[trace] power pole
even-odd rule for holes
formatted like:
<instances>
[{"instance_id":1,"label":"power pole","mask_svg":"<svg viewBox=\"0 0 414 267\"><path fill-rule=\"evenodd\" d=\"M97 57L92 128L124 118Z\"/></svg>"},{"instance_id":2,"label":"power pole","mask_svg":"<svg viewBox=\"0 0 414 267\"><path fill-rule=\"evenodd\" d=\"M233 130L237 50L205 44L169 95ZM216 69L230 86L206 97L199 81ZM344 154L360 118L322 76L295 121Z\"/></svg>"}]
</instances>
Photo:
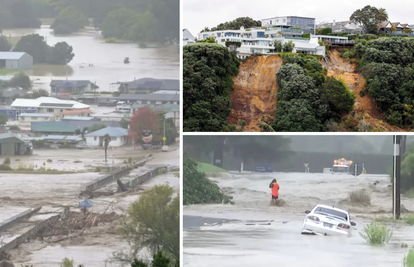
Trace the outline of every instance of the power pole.
<instances>
[{"instance_id":1,"label":"power pole","mask_svg":"<svg viewBox=\"0 0 414 267\"><path fill-rule=\"evenodd\" d=\"M400 218L401 210L401 206L400 185L401 163L401 142L402 136L398 135L394 135L393 138L394 147L393 164L393 213L394 219L398 219Z\"/></svg>"},{"instance_id":2,"label":"power pole","mask_svg":"<svg viewBox=\"0 0 414 267\"><path fill-rule=\"evenodd\" d=\"M215 136L214 138L216 139L214 145L214 153L213 158L214 156L213 164L218 167L222 168L223 164L224 146L226 144L224 144L226 137L227 136Z\"/></svg>"}]
</instances>

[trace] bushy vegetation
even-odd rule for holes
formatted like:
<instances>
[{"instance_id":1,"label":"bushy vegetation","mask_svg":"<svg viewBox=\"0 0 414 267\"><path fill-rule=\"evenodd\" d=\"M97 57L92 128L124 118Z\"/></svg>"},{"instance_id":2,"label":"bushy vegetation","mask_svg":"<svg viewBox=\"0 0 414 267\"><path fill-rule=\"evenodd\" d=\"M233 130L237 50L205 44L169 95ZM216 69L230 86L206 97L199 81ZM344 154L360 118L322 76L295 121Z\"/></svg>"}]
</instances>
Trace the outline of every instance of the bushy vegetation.
<instances>
[{"instance_id":1,"label":"bushy vegetation","mask_svg":"<svg viewBox=\"0 0 414 267\"><path fill-rule=\"evenodd\" d=\"M195 43L184 46L183 50L183 103L183 109L184 113L183 120L183 131L190 132L198 131L219 132L227 125L227 117L231 114L230 103L230 93L234 87L233 77L238 76L240 63L237 59L236 56L225 47L217 44L203 43Z\"/></svg>"},{"instance_id":2,"label":"bushy vegetation","mask_svg":"<svg viewBox=\"0 0 414 267\"><path fill-rule=\"evenodd\" d=\"M366 241L367 242L372 245L382 245L386 243L388 243L392 236L393 232L390 228L383 224L378 222L373 222L370 224L365 226L363 232L365 233L360 233L360 234Z\"/></svg>"},{"instance_id":3,"label":"bushy vegetation","mask_svg":"<svg viewBox=\"0 0 414 267\"><path fill-rule=\"evenodd\" d=\"M55 20L51 27L54 31L55 34L69 34L83 28L88 25L88 20L83 12L78 7L74 6L68 6L61 11Z\"/></svg>"},{"instance_id":4,"label":"bushy vegetation","mask_svg":"<svg viewBox=\"0 0 414 267\"><path fill-rule=\"evenodd\" d=\"M221 192L221 190L218 185L208 179L206 173L198 171L198 163L190 158L185 158L183 164L183 205L200 204L225 203L231 203L232 196L228 196Z\"/></svg>"},{"instance_id":5,"label":"bushy vegetation","mask_svg":"<svg viewBox=\"0 0 414 267\"><path fill-rule=\"evenodd\" d=\"M370 205L371 203L371 197L367 192L363 190L359 190L359 191L350 192L349 195L349 200L351 204L362 205Z\"/></svg>"},{"instance_id":6,"label":"bushy vegetation","mask_svg":"<svg viewBox=\"0 0 414 267\"><path fill-rule=\"evenodd\" d=\"M353 58L357 64L367 82L367 91L370 95L378 104L378 108L384 115L388 123L398 126L411 128L414 124L414 111L413 113L414 102L414 38L392 37L380 37L372 34L370 35L363 35L356 39L356 44L354 48L348 51L344 51L343 55L344 59Z\"/></svg>"},{"instance_id":7,"label":"bushy vegetation","mask_svg":"<svg viewBox=\"0 0 414 267\"><path fill-rule=\"evenodd\" d=\"M414 267L414 248L411 248L404 257L403 262L403 266L406 267Z\"/></svg>"},{"instance_id":8,"label":"bushy vegetation","mask_svg":"<svg viewBox=\"0 0 414 267\"><path fill-rule=\"evenodd\" d=\"M201 32L205 32L223 30L238 30L243 26L244 28L248 28L261 27L261 22L260 20L256 21L249 17L241 17L229 22L222 23L210 29L208 27L204 28Z\"/></svg>"},{"instance_id":9,"label":"bushy vegetation","mask_svg":"<svg viewBox=\"0 0 414 267\"><path fill-rule=\"evenodd\" d=\"M282 132L318 132L327 130L326 124L328 120L334 117L338 117L349 112L354 105L355 97L348 89L344 82L333 77L326 79L327 68L323 68L321 64L313 56L298 55L288 54L282 54L283 64L276 75L276 81L278 85L278 91L277 95L278 103L275 119L271 126L275 131Z\"/></svg>"}]
</instances>

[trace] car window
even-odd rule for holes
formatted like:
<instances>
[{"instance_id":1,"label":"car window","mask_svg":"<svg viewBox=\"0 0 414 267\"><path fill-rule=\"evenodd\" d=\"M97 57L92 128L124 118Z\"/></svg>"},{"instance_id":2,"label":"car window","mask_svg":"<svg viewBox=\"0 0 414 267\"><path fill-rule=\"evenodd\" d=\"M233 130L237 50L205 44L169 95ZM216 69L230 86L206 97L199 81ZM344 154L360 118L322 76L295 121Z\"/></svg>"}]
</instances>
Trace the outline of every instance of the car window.
<instances>
[{"instance_id":1,"label":"car window","mask_svg":"<svg viewBox=\"0 0 414 267\"><path fill-rule=\"evenodd\" d=\"M322 207L318 207L315 209L315 213L323 213L333 215L337 217L343 218L344 220L348 221L348 218L347 214L339 211L327 208Z\"/></svg>"}]
</instances>

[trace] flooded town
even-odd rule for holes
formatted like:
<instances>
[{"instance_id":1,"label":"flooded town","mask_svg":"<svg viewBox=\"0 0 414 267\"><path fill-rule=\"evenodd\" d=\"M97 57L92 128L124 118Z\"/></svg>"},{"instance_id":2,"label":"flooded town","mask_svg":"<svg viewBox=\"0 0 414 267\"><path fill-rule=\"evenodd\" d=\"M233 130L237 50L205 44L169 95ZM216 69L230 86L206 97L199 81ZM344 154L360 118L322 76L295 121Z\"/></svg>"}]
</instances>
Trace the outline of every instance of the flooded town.
<instances>
[{"instance_id":1,"label":"flooded town","mask_svg":"<svg viewBox=\"0 0 414 267\"><path fill-rule=\"evenodd\" d=\"M129 266L140 263L151 266L152 257L164 257L168 264L179 266L179 241L180 143L179 134L180 124L179 39L178 22L179 1L157 1L159 5L151 6L144 1L120 1L115 5L107 1L5 1L0 4L0 123L0 266L31 266L35 267L72 266L98 267L107 266ZM152 227L161 220L166 225L157 231ZM148 230L161 237L155 241L150 234L144 235ZM160 214L161 207L170 211Z\"/></svg>"}]
</instances>

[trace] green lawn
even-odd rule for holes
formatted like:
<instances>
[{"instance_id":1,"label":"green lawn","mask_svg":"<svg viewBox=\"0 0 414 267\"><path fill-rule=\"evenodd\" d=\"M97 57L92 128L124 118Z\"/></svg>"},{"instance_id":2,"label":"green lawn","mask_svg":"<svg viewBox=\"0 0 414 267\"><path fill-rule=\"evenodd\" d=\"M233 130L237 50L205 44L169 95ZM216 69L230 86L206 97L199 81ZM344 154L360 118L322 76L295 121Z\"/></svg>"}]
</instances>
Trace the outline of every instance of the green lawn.
<instances>
[{"instance_id":1,"label":"green lawn","mask_svg":"<svg viewBox=\"0 0 414 267\"><path fill-rule=\"evenodd\" d=\"M15 74L19 72L23 72L26 70L14 69L6 69L0 68L0 76L4 76L11 75Z\"/></svg>"},{"instance_id":2,"label":"green lawn","mask_svg":"<svg viewBox=\"0 0 414 267\"><path fill-rule=\"evenodd\" d=\"M206 172L210 173L217 172L229 172L226 170L213 165L205 163L199 163L198 166L198 170L202 172Z\"/></svg>"}]
</instances>

